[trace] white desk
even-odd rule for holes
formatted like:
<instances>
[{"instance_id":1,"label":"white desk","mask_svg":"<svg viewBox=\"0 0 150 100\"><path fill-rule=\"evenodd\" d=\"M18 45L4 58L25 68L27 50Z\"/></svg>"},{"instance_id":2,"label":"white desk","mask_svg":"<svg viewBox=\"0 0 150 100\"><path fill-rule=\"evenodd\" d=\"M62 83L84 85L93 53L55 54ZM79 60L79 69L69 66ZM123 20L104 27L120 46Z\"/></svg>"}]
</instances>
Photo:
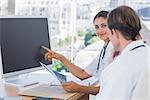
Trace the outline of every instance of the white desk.
<instances>
[{"instance_id":1,"label":"white desk","mask_svg":"<svg viewBox=\"0 0 150 100\"><path fill-rule=\"evenodd\" d=\"M15 87L11 86L5 85L5 90L7 91L5 91L7 96L16 96L20 97L24 100L31 100L35 97L27 96L22 96L18 94L18 91ZM89 100L89 95L88 94L78 93L67 93L69 94L65 93L64 94L64 95L66 99L67 100ZM56 94L55 98L53 98L54 100L58 98L56 97L60 98L64 98L62 93L61 96Z\"/></svg>"},{"instance_id":2,"label":"white desk","mask_svg":"<svg viewBox=\"0 0 150 100\"><path fill-rule=\"evenodd\" d=\"M15 98L18 97L23 98L23 100L31 100L35 97L27 96L23 96L19 95L19 91L18 88L17 88L14 86L3 83L5 84L1 85L1 89L2 87L5 91L3 91L3 94L5 94L5 96L15 96ZM67 96L65 92L66 99L69 100L88 100L89 99L89 95L88 94L78 93L68 93ZM45 74L45 72L38 75L41 77L37 77L42 79L41 82L42 83L50 83L48 82L52 81L48 74ZM2 92L0 89L0 95ZM34 74L33 77L35 77ZM60 97L59 94L58 97Z\"/></svg>"}]
</instances>

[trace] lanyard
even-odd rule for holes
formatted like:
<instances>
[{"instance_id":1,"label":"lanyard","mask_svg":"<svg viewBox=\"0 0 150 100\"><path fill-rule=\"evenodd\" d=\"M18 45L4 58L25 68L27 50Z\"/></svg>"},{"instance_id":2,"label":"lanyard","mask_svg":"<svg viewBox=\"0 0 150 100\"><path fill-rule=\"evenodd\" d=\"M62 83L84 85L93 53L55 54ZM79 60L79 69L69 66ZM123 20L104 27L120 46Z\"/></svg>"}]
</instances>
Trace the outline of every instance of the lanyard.
<instances>
[{"instance_id":1,"label":"lanyard","mask_svg":"<svg viewBox=\"0 0 150 100\"><path fill-rule=\"evenodd\" d=\"M104 58L106 51L107 46L108 48L109 40L105 46L105 43L102 50L101 50L99 58L97 68L97 72L99 70L99 66L102 61Z\"/></svg>"}]
</instances>

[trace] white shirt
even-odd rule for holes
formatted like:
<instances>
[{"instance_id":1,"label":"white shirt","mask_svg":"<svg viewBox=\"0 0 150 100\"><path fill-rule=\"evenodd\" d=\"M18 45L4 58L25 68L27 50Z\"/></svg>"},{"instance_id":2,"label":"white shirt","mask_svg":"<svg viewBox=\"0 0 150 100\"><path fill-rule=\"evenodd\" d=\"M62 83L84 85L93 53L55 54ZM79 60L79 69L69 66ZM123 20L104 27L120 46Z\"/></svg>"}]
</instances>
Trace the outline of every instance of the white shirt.
<instances>
[{"instance_id":1,"label":"white shirt","mask_svg":"<svg viewBox=\"0 0 150 100\"><path fill-rule=\"evenodd\" d=\"M99 78L102 71L106 66L110 63L113 50L113 46L112 46L111 42L109 42L105 52L104 58L102 59L100 59L99 70L97 71L98 64L100 55L99 53L93 60L85 69L86 72L92 76L97 76L95 77Z\"/></svg>"},{"instance_id":2,"label":"white shirt","mask_svg":"<svg viewBox=\"0 0 150 100\"><path fill-rule=\"evenodd\" d=\"M131 49L132 49L140 45L147 45L142 42L144 41L139 40L137 41L135 41L129 44L115 60L104 69L101 75L100 82L101 86L100 91L97 95L96 98L96 100L130 100L132 96L133 92L139 77L143 70L147 67L148 67L148 47L140 47L135 49L131 51Z\"/></svg>"}]
</instances>

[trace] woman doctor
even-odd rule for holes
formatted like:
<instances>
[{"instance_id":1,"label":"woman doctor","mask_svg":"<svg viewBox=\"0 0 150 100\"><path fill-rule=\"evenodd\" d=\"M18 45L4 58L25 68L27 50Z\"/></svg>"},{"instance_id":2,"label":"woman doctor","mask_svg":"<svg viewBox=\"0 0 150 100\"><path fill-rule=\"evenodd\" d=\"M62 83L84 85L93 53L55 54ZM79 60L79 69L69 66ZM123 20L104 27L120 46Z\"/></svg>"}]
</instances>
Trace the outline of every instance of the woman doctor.
<instances>
[{"instance_id":1,"label":"woman doctor","mask_svg":"<svg viewBox=\"0 0 150 100\"><path fill-rule=\"evenodd\" d=\"M82 69L79 67L70 62L67 58L60 54L50 50L49 48L43 47L47 52L45 55L45 59L47 60L51 60L53 58L60 60L64 65L70 72L81 80L86 79L92 76L97 76L99 77L103 69L110 63L111 57L112 56L111 53L113 49L113 47L110 43L108 34L109 30L107 26L107 18L108 12L106 11L101 11L94 17L93 22L97 36L101 39L104 40L104 44L103 48L98 56L84 69ZM98 87L92 86L86 86L80 85L72 81L69 82L65 83L64 82L63 86L66 91L71 92L80 92L84 93L97 94L99 91L99 85Z\"/></svg>"},{"instance_id":2,"label":"woman doctor","mask_svg":"<svg viewBox=\"0 0 150 100\"><path fill-rule=\"evenodd\" d=\"M134 91L140 76L145 69L148 68L148 46L141 40L136 40L136 36L139 36L139 32L141 28L141 25L139 17L133 9L127 6L121 6L111 11L108 17L108 24L109 28L111 31L109 35L110 40L113 45L115 50L120 52L120 54L117 58L113 60L113 62L106 67L103 71L100 78L100 83L101 87L99 92L96 97L96 100L131 100Z\"/></svg>"}]
</instances>

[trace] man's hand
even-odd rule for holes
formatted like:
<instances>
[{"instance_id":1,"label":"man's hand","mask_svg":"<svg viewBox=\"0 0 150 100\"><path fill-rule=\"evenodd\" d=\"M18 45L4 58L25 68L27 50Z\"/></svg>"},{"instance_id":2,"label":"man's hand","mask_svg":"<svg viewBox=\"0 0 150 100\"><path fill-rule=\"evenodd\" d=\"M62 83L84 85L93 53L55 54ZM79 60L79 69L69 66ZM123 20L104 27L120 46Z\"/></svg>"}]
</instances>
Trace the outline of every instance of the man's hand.
<instances>
[{"instance_id":1,"label":"man's hand","mask_svg":"<svg viewBox=\"0 0 150 100\"><path fill-rule=\"evenodd\" d=\"M62 85L64 89L68 92L80 92L80 87L82 86L72 81L64 83Z\"/></svg>"}]
</instances>

